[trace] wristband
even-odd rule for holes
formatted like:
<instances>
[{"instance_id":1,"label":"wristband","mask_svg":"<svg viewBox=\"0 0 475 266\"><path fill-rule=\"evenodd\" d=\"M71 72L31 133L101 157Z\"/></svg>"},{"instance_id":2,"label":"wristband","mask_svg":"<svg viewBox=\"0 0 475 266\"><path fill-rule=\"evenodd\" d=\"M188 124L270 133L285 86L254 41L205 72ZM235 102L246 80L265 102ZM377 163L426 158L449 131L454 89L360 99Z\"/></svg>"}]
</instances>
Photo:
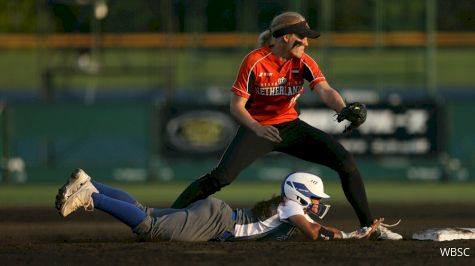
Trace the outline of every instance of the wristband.
<instances>
[{"instance_id":1,"label":"wristband","mask_svg":"<svg viewBox=\"0 0 475 266\"><path fill-rule=\"evenodd\" d=\"M328 230L323 227L321 227L318 233L318 240L330 240L334 239L334 232Z\"/></svg>"}]
</instances>

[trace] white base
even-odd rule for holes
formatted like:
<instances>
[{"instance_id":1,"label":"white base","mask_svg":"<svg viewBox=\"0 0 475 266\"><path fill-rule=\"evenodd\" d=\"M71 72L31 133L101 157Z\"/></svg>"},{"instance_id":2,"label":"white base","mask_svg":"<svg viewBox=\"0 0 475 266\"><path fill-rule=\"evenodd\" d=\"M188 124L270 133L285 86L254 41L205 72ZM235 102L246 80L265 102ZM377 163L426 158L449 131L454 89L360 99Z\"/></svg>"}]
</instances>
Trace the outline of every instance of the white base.
<instances>
[{"instance_id":1,"label":"white base","mask_svg":"<svg viewBox=\"0 0 475 266\"><path fill-rule=\"evenodd\" d=\"M469 239L475 239L475 228L465 228L455 227L453 228L441 228L427 229L413 234L412 238L416 240L423 240L444 241L458 240Z\"/></svg>"}]
</instances>

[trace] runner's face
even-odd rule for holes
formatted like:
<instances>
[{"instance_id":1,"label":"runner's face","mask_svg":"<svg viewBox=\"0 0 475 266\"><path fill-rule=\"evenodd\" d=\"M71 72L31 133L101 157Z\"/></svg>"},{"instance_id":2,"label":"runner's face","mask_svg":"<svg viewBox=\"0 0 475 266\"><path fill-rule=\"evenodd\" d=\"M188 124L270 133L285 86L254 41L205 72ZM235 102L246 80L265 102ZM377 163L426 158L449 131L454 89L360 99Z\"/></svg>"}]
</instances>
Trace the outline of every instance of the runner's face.
<instances>
[{"instance_id":1,"label":"runner's face","mask_svg":"<svg viewBox=\"0 0 475 266\"><path fill-rule=\"evenodd\" d=\"M312 198L311 200L313 205L311 210L313 213L317 213L318 209L318 205L320 201L320 199Z\"/></svg>"},{"instance_id":2,"label":"runner's face","mask_svg":"<svg viewBox=\"0 0 475 266\"><path fill-rule=\"evenodd\" d=\"M287 44L288 50L289 48L289 52L293 57L300 58L301 58L304 53L305 48L308 46L308 39L307 37L299 36L295 34L291 34L291 35Z\"/></svg>"}]
</instances>

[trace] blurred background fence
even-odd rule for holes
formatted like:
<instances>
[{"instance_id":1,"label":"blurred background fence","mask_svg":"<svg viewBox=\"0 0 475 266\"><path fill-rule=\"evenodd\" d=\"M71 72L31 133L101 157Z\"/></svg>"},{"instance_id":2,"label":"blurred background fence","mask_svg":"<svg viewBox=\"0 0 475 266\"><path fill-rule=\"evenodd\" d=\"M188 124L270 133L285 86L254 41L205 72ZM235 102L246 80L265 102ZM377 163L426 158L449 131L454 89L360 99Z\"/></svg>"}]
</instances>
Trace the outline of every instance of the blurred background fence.
<instances>
[{"instance_id":1,"label":"blurred background fence","mask_svg":"<svg viewBox=\"0 0 475 266\"><path fill-rule=\"evenodd\" d=\"M275 15L287 10L295 10L306 16L310 26L322 32L322 37L312 41L306 51L315 58L332 86L340 91L348 101L358 100L371 105L367 123L351 137L339 135L340 128L318 98L307 92L300 100L304 119L336 135L356 156L365 178L371 180L475 181L475 127L470 116L475 110L475 2L467 0L446 1L436 0L231 0L138 0L134 1L78 0L5 0L0 3L0 70L2 182L58 182L73 168L82 167L98 176L119 181L174 180L191 180L213 167L237 126L227 111L229 92L242 58L255 47L258 34L266 29ZM334 172L282 155L270 154L247 169L240 178L244 180L264 180L281 178L288 171L305 170L332 177Z\"/></svg>"}]
</instances>

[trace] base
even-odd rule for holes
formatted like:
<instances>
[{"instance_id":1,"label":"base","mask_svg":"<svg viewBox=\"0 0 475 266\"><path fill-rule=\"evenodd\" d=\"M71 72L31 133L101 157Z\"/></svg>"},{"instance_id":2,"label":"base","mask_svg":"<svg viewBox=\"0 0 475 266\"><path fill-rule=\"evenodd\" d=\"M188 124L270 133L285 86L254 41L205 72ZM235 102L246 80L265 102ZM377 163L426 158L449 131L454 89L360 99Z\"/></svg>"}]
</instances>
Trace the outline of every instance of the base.
<instances>
[{"instance_id":1,"label":"base","mask_svg":"<svg viewBox=\"0 0 475 266\"><path fill-rule=\"evenodd\" d=\"M422 240L443 241L462 240L471 239L475 239L475 228L465 228L455 227L453 228L439 228L427 229L413 234L412 238L416 240Z\"/></svg>"}]
</instances>

